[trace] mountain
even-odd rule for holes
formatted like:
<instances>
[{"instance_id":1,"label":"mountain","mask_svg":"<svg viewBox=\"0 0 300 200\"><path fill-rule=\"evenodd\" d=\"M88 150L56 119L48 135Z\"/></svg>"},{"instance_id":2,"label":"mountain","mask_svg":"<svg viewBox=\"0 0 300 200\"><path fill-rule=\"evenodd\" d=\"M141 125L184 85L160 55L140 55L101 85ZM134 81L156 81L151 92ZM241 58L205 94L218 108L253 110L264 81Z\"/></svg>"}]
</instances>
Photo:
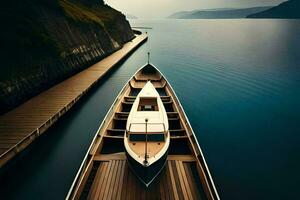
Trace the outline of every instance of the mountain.
<instances>
[{"instance_id":1,"label":"mountain","mask_svg":"<svg viewBox=\"0 0 300 200\"><path fill-rule=\"evenodd\" d=\"M188 15L190 15L194 13L200 11L198 10L195 10L191 11L185 11L177 12L167 17L168 18L179 19L183 18Z\"/></svg>"},{"instance_id":2,"label":"mountain","mask_svg":"<svg viewBox=\"0 0 300 200\"><path fill-rule=\"evenodd\" d=\"M1 51L0 57L1 61L0 74L0 114L14 107L42 91L80 71L91 65L119 49L128 41L135 37L129 23L123 14L106 5L100 0L2 0L0 3L0 17L1 29L0 33Z\"/></svg>"},{"instance_id":3,"label":"mountain","mask_svg":"<svg viewBox=\"0 0 300 200\"><path fill-rule=\"evenodd\" d=\"M251 14L263 11L268 9L272 7L253 7L251 8L243 8L239 9L235 8L226 8L214 9L200 10L188 11L178 12L171 15L167 18L186 19L225 19L240 18L244 18Z\"/></svg>"},{"instance_id":4,"label":"mountain","mask_svg":"<svg viewBox=\"0 0 300 200\"><path fill-rule=\"evenodd\" d=\"M248 18L277 18L296 19L300 19L300 1L298 0L290 0L279 4L279 5L261 12L256 13L248 16Z\"/></svg>"}]
</instances>

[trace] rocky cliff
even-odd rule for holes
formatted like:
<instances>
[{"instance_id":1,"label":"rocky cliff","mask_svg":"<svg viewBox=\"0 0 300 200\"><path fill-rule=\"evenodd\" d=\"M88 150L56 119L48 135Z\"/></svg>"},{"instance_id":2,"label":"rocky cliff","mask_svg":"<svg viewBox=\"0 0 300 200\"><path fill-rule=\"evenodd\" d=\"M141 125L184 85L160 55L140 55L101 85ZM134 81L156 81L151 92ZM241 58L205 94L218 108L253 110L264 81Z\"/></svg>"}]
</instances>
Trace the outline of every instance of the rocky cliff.
<instances>
[{"instance_id":1,"label":"rocky cliff","mask_svg":"<svg viewBox=\"0 0 300 200\"><path fill-rule=\"evenodd\" d=\"M128 22L123 14L106 5L100 0L3 0L1 3L1 10L0 14L1 30L0 35L2 47L1 53L0 82L0 113L5 112L35 95L70 76L82 70L98 61L122 47L122 45L128 41L133 39L134 35L132 30Z\"/></svg>"}]
</instances>

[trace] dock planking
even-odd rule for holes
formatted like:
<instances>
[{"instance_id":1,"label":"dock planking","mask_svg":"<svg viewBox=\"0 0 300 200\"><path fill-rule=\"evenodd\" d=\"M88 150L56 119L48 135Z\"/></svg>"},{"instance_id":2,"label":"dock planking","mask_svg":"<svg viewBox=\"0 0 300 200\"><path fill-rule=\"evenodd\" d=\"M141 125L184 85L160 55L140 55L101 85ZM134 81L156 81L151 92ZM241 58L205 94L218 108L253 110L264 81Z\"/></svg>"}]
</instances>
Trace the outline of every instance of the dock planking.
<instances>
[{"instance_id":1,"label":"dock planking","mask_svg":"<svg viewBox=\"0 0 300 200\"><path fill-rule=\"evenodd\" d=\"M133 40L125 44L122 49L119 50L97 63L77 74L58 84L34 97L11 111L0 116L0 168L12 158L24 149L43 133L74 105L78 100L112 68L125 58L138 47L147 40L148 36L146 34L142 34L136 36Z\"/></svg>"}]
</instances>

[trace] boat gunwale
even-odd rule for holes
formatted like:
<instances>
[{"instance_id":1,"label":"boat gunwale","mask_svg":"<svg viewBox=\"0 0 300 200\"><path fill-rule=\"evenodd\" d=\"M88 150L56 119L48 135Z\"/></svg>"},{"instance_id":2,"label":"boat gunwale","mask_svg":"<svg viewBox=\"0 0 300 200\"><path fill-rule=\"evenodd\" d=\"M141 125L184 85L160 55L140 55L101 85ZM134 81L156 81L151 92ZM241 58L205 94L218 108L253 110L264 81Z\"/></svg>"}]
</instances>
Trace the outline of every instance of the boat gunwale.
<instances>
[{"instance_id":1,"label":"boat gunwale","mask_svg":"<svg viewBox=\"0 0 300 200\"><path fill-rule=\"evenodd\" d=\"M81 182L81 181L83 177L80 177L80 174L82 174L84 165L87 163L87 159L94 145L97 138L97 137L101 131L102 128L108 117L111 113L113 111L113 107L114 107L127 86L131 87L130 81L132 80L137 73L141 71L144 67L148 65L148 63L138 69L129 79L124 85L120 91L112 104L109 109L101 123L98 129L95 134L91 143L78 170L70 188L65 199L70 199L70 197L72 193L75 188L73 187L77 187L76 184L77 183ZM72 199L74 199L75 196L74 195ZM101 137L103 137L102 134Z\"/></svg>"},{"instance_id":2,"label":"boat gunwale","mask_svg":"<svg viewBox=\"0 0 300 200\"><path fill-rule=\"evenodd\" d=\"M173 88L167 79L164 75L156 66L151 63L146 63L135 72L124 85L113 102L101 123L96 133L80 166L73 181L71 186L65 199L67 200L70 199L71 195L77 192L81 182L84 178L83 173L84 175L89 168L84 169L84 165L89 164L88 160L88 156L89 156L92 150L96 140L104 125L107 121L107 119L114 110L113 109L118 101L119 101L122 94L128 86L134 88L130 83L133 78L145 67L149 65L159 72L162 78L166 81L163 88L169 86L170 91L172 92L176 100L175 104L179 105L179 108L182 113L185 120L186 124L191 131L191 135L187 133L187 137L188 137L192 146L194 144L191 140L190 136L193 135L195 141L201 157L203 161L205 169L209 178L211 185L206 179L209 189L212 184L214 193L210 195L214 196L215 195L218 200L220 199L218 193L207 164L201 148L198 141L193 129L187 116L180 102L178 97ZM196 160L199 161L200 166L202 165L198 157L197 151L193 153L196 155ZM104 135L99 135L101 136L100 143ZM77 196L73 195L72 200ZM207 175L204 173L205 177ZM177 113L180 115L180 112Z\"/></svg>"},{"instance_id":3,"label":"boat gunwale","mask_svg":"<svg viewBox=\"0 0 300 200\"><path fill-rule=\"evenodd\" d=\"M190 135L193 135L197 146L201 156L203 158L203 162L205 166L204 165L206 172L207 170L208 175L214 190L214 194L215 194L217 199L219 200L220 199L216 188L213 180L211 176L211 174L207 164L201 148L199 144L198 140L190 123L182 106L174 90L171 85L165 77L165 81L166 80L168 86L169 86L175 97L177 97L174 99L178 101L175 104L177 103L183 114L185 118L186 122L188 126L191 130L192 133L191 134L187 134L187 136L190 140ZM198 157L196 158L200 163L200 167L201 165L201 163L196 152L195 151L195 155ZM193 145L192 141L190 141L192 145ZM207 183L208 185L210 184L208 183Z\"/></svg>"},{"instance_id":4,"label":"boat gunwale","mask_svg":"<svg viewBox=\"0 0 300 200\"><path fill-rule=\"evenodd\" d=\"M216 195L217 199L220 199L215 185L213 179L212 179L210 171L206 162L206 160L203 154L202 150L200 146L197 138L192 127L186 114L184 109L183 108L179 99L172 86L163 73L154 65L150 63L149 64L151 65L160 73L165 80L166 82L165 87L168 86L170 87L171 91L174 95L176 98L174 99L178 101L176 102L179 106L183 114L188 125L191 130L195 140L200 153L202 158L203 158L203 162L205 166L205 168L207 172L212 185L214 190L214 194ZM189 134L187 134L189 138ZM201 161L197 158L199 161L199 162ZM179 111L178 114L180 115Z\"/></svg>"}]
</instances>

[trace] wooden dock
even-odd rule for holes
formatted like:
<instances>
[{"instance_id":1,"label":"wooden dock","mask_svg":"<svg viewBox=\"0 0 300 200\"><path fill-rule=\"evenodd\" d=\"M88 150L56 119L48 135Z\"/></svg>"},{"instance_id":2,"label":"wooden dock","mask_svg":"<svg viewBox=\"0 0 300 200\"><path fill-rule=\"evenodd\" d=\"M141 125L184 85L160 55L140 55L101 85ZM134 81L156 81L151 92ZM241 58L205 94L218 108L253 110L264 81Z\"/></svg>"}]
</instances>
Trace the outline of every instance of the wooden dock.
<instances>
[{"instance_id":1,"label":"wooden dock","mask_svg":"<svg viewBox=\"0 0 300 200\"><path fill-rule=\"evenodd\" d=\"M142 44L149 38L146 34L141 34L131 41L125 44L122 49L119 50L90 67L53 87L43 92L37 96L24 103L13 110L1 116L0 117L0 168L12 158L24 149L43 133L52 125L65 113L95 84L110 70Z\"/></svg>"}]
</instances>

